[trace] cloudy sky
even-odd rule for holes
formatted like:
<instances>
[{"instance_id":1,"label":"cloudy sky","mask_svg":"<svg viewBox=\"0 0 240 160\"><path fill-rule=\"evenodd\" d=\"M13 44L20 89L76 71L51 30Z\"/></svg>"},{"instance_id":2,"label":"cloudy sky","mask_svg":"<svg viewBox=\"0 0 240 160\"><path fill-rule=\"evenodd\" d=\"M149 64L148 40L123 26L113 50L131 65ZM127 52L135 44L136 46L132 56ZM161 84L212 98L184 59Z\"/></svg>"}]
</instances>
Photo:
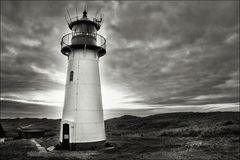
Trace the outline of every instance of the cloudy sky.
<instances>
[{"instance_id":1,"label":"cloudy sky","mask_svg":"<svg viewBox=\"0 0 240 160\"><path fill-rule=\"evenodd\" d=\"M1 1L1 117L37 117L60 118L62 110L67 66L67 58L60 53L60 40L63 35L70 32L64 17L67 8L72 16L76 16L76 6L80 15L83 10L84 3L88 5L88 15L96 16L96 12L104 14L104 21L99 33L107 38L107 54L100 59L100 67L102 87L104 113L106 118L128 114L142 116L159 113L190 111L200 112L213 111L239 111L239 5L239 1L203 1L199 2L189 1L181 1L159 2L155 1L143 2L94 1L90 2L40 1Z\"/></svg>"}]
</instances>

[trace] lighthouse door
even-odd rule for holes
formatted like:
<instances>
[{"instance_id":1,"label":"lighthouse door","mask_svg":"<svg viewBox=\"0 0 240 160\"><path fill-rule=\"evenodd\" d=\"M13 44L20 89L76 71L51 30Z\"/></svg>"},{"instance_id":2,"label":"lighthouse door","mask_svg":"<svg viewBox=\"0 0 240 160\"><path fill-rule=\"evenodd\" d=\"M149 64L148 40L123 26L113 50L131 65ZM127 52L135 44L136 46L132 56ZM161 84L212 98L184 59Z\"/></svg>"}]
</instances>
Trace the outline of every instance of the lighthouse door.
<instances>
[{"instance_id":1,"label":"lighthouse door","mask_svg":"<svg viewBox=\"0 0 240 160\"><path fill-rule=\"evenodd\" d=\"M62 140L63 144L62 142L63 148L64 149L69 149L69 124L63 124L63 142Z\"/></svg>"}]
</instances>

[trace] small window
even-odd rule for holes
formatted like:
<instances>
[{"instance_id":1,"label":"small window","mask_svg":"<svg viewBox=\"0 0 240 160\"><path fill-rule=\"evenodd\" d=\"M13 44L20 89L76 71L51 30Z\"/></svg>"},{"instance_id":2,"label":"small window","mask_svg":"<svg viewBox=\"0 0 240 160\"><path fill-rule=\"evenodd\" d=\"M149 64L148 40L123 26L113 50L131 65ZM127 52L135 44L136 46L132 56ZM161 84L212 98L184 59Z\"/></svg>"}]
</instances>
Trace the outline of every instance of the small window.
<instances>
[{"instance_id":1,"label":"small window","mask_svg":"<svg viewBox=\"0 0 240 160\"><path fill-rule=\"evenodd\" d=\"M71 71L70 74L70 81L73 81L73 71Z\"/></svg>"}]
</instances>

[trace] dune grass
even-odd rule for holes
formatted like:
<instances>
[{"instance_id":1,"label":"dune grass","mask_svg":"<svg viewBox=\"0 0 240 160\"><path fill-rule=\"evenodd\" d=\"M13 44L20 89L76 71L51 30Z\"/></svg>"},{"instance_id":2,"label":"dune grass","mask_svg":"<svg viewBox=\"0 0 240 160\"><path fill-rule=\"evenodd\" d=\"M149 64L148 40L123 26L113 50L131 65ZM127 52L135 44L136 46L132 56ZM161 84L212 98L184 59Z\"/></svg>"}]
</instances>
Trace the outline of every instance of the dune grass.
<instances>
[{"instance_id":1,"label":"dune grass","mask_svg":"<svg viewBox=\"0 0 240 160\"><path fill-rule=\"evenodd\" d=\"M150 160L156 159L171 160L191 160L195 159L204 160L211 160L215 159L228 160L238 160L240 157L239 148L239 137L240 133L239 122L239 112L226 112L204 113L182 113L162 114L145 117L125 116L105 121L105 125L107 134L107 142L113 145L114 148L107 150L102 150L95 154L88 156L88 153L72 152L65 151L59 152L39 154L34 146L29 139L20 139L9 141L3 144L0 144L0 160L10 159L21 160L25 159L29 160L33 159L46 160L53 159L51 160L65 159L72 160L85 158L86 159L101 160L99 159L111 160L115 159L120 160L129 160L133 159ZM59 143L59 138L60 120L42 119L33 119L27 118L25 119L11 119L1 120L1 123L8 137L13 137L17 135L17 128L28 125L32 125L32 127L44 129L47 131L45 137L34 139L45 148L55 145Z\"/></svg>"}]
</instances>

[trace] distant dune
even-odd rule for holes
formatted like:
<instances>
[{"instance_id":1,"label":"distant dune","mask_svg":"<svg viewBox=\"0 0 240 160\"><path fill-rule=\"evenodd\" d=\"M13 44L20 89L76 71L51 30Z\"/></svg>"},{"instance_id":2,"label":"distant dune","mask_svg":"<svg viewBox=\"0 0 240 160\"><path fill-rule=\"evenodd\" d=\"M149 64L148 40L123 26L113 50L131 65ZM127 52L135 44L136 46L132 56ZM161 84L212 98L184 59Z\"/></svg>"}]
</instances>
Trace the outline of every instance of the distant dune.
<instances>
[{"instance_id":1,"label":"distant dune","mask_svg":"<svg viewBox=\"0 0 240 160\"><path fill-rule=\"evenodd\" d=\"M105 121L107 132L114 132L116 129L118 134L122 131L122 134L134 134L143 133L150 134L156 136L194 136L192 137L201 136L223 136L227 134L231 134L236 135L240 134L239 129L240 119L239 121L240 112L216 112L202 113L187 112L183 113L174 113L160 114L144 117L139 117L126 115L119 118L115 118Z\"/></svg>"},{"instance_id":2,"label":"distant dune","mask_svg":"<svg viewBox=\"0 0 240 160\"><path fill-rule=\"evenodd\" d=\"M140 117L128 115L123 116L106 120L105 123L106 132L116 133L115 131L119 134L128 134L141 132L148 133L154 131L158 131L160 135L164 134L166 136L174 136L174 134L183 136L187 136L188 132L197 132L194 134L188 136L197 136L207 134L205 133L215 132L213 136L217 136L216 134L239 134L240 112L216 112L202 113L186 112L181 113L170 113L153 115L145 117ZM10 133L14 133L14 129L31 124L33 128L34 127L49 130L58 134L59 129L60 125L60 119L55 119L57 120L42 118L43 119L33 118L18 118L16 119L2 119L1 122L3 127L6 131ZM225 133L226 130L229 133Z\"/></svg>"}]
</instances>

